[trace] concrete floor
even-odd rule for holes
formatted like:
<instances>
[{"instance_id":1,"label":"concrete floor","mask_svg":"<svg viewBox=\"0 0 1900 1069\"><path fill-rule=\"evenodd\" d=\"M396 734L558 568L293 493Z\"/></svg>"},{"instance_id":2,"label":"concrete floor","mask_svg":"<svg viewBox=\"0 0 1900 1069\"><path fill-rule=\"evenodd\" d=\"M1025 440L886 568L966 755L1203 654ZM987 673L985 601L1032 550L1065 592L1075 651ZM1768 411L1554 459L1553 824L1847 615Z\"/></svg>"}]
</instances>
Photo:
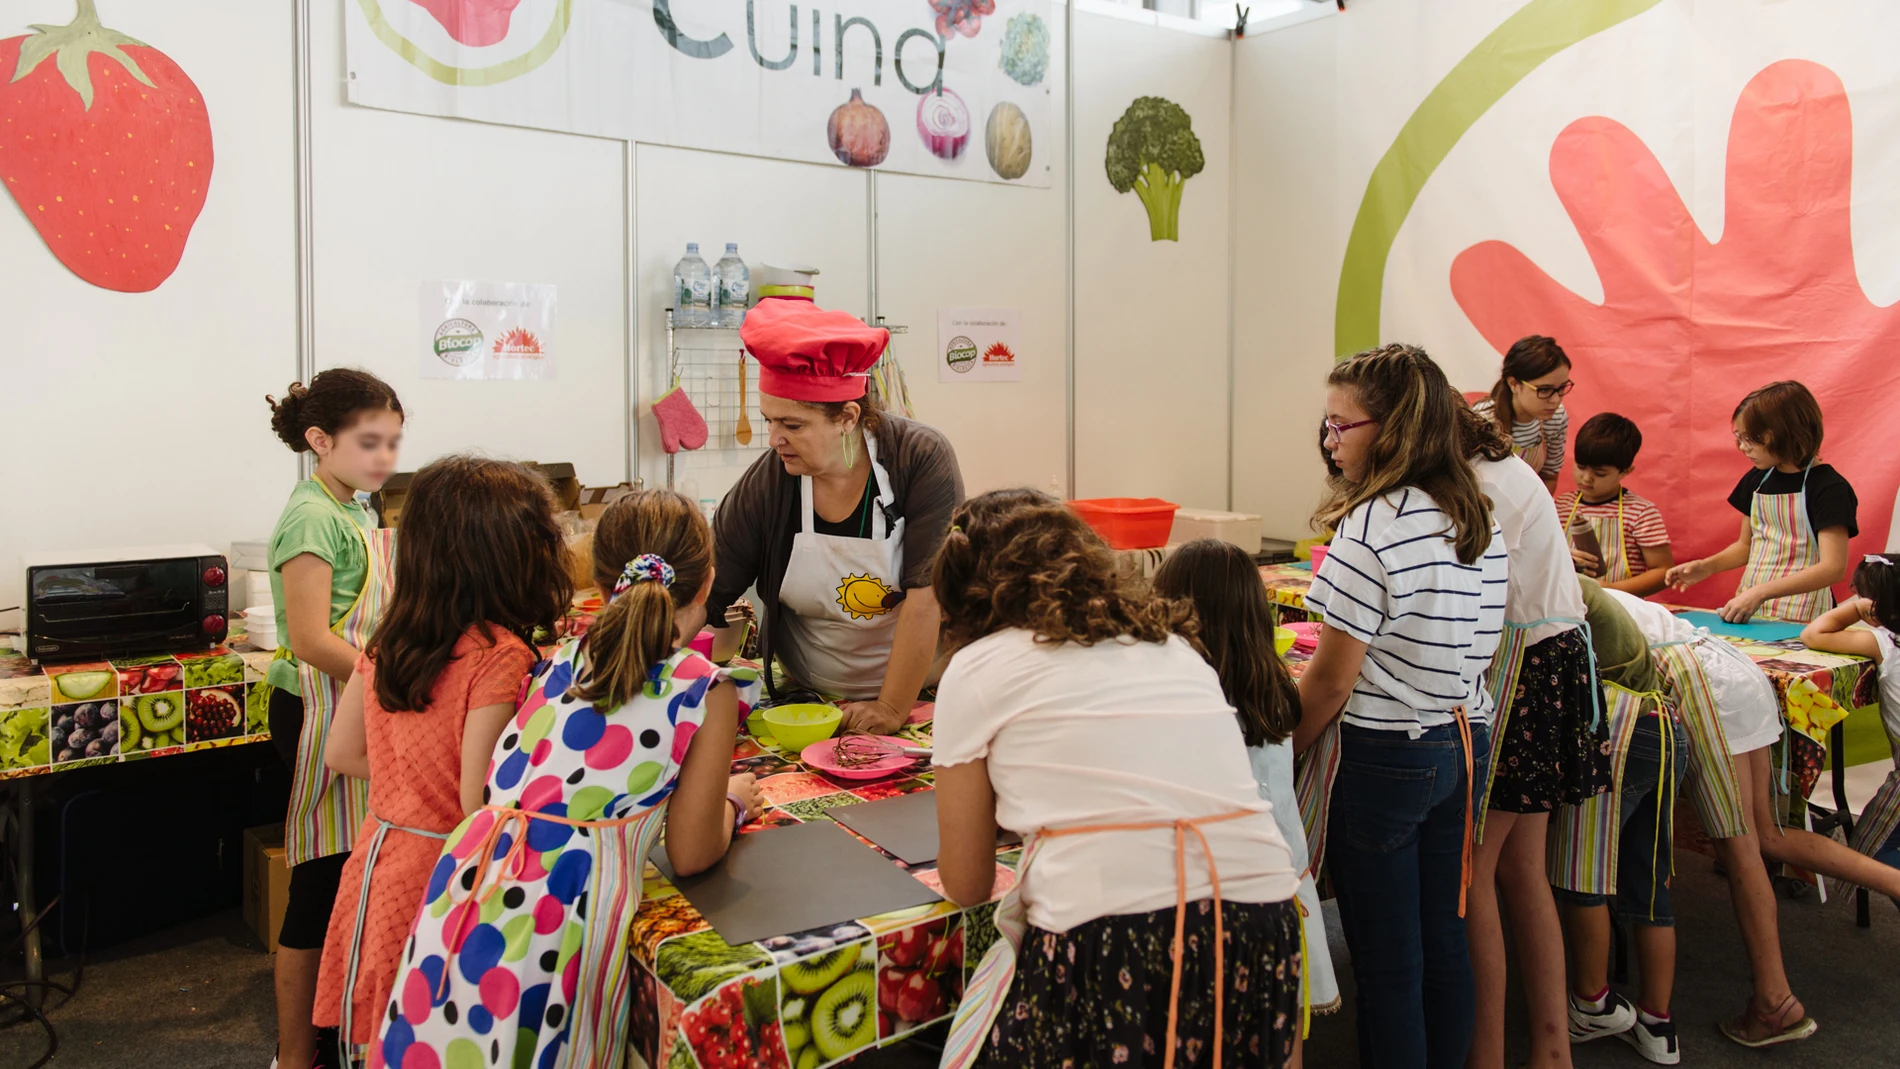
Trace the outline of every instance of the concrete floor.
<instances>
[{"instance_id":1,"label":"concrete floor","mask_svg":"<svg viewBox=\"0 0 1900 1069\"><path fill-rule=\"evenodd\" d=\"M1678 851L1676 892L1680 949L1675 1015L1682 1040L1684 1064L1702 1069L1824 1066L1828 1069L1872 1069L1900 1063L1900 914L1885 900L1875 900L1871 930L1854 927L1851 902L1781 901L1784 956L1796 990L1822 1027L1806 1042L1760 1053L1734 1046L1716 1032L1716 1021L1739 1011L1747 994L1746 965L1724 883L1705 856ZM89 961L79 993L49 1014L61 1041L53 1066L119 1069L263 1069L270 1063L274 1033L269 959L233 911L102 952ZM1343 1069L1357 1065L1349 987L1347 1009L1315 1021L1306 1064ZM0 1030L0 1069L26 1069L46 1050L45 1032L29 1022ZM1619 1040L1607 1039L1575 1049L1578 1069L1638 1069L1647 1064ZM897 1047L860 1060L867 1069L922 1069L935 1064L935 1052L919 1047ZM1519 1065L1527 1052L1521 1006L1512 1007L1510 1066ZM1334 917L1331 943L1344 981L1350 986L1351 973ZM54 963L53 978L70 982L75 962ZM15 1015L0 1008L0 1022Z\"/></svg>"}]
</instances>

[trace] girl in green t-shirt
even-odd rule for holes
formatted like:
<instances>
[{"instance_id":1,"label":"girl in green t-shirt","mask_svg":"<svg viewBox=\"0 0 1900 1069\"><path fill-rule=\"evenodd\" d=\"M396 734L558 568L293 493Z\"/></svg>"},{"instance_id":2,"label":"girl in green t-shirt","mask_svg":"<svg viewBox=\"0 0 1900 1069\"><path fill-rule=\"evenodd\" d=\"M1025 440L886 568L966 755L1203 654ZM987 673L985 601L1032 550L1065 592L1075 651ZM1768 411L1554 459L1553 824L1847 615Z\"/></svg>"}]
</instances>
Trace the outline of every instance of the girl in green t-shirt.
<instances>
[{"instance_id":1,"label":"girl in green t-shirt","mask_svg":"<svg viewBox=\"0 0 1900 1069\"><path fill-rule=\"evenodd\" d=\"M312 1022L317 977L328 923L353 836L367 808L366 784L333 775L323 766L323 739L337 698L373 628L391 583L390 531L379 530L355 494L378 490L395 470L404 422L402 405L390 385L364 371L337 367L317 374L307 386L293 382L283 399L269 398L272 429L293 452L313 452L317 458L313 477L297 484L273 532L268 556L279 633L285 644L270 667L269 725L272 739L292 771L292 795L286 822L287 861L293 866L276 967L279 1039L277 1067L333 1066L338 1052L334 1039L322 1043Z\"/></svg>"}]
</instances>

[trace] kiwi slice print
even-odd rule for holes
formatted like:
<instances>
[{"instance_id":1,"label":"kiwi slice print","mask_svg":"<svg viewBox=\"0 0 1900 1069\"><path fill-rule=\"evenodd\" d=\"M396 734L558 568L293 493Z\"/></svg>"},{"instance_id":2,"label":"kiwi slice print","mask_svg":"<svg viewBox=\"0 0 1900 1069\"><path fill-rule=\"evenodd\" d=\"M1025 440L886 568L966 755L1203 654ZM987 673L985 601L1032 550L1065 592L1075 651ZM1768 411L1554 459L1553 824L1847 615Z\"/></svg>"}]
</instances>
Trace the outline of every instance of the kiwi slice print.
<instances>
[{"instance_id":1,"label":"kiwi slice print","mask_svg":"<svg viewBox=\"0 0 1900 1069\"><path fill-rule=\"evenodd\" d=\"M134 712L144 730L156 734L164 734L183 724L185 709L181 694L173 693L140 696L133 701Z\"/></svg>"},{"instance_id":2,"label":"kiwi slice print","mask_svg":"<svg viewBox=\"0 0 1900 1069\"><path fill-rule=\"evenodd\" d=\"M859 944L851 944L781 967L781 977L792 992L801 995L812 995L831 986L848 972L857 962L860 952Z\"/></svg>"},{"instance_id":3,"label":"kiwi slice print","mask_svg":"<svg viewBox=\"0 0 1900 1069\"><path fill-rule=\"evenodd\" d=\"M136 700L130 703L123 703L130 708L123 711L118 720L121 730L121 739L120 748L122 753L128 753L139 748L141 738L144 734L139 718L136 714ZM130 711L132 715L125 715L126 711Z\"/></svg>"},{"instance_id":4,"label":"kiwi slice print","mask_svg":"<svg viewBox=\"0 0 1900 1069\"><path fill-rule=\"evenodd\" d=\"M863 969L846 974L820 996L812 1012L811 1028L814 1044L826 1061L834 1060L873 1043L876 1032L876 985L872 969Z\"/></svg>"}]
</instances>

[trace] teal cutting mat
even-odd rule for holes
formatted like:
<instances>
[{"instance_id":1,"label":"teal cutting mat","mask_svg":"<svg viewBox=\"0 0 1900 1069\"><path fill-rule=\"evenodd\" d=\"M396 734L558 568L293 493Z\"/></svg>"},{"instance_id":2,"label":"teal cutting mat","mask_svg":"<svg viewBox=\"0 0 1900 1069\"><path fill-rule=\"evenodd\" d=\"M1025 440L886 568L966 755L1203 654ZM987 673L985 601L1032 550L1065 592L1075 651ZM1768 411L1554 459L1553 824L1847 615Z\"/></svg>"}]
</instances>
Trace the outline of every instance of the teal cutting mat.
<instances>
[{"instance_id":1,"label":"teal cutting mat","mask_svg":"<svg viewBox=\"0 0 1900 1069\"><path fill-rule=\"evenodd\" d=\"M1725 622L1715 612L1691 611L1678 614L1682 618L1697 627L1705 627L1715 634L1766 642L1798 638L1803 628L1803 624L1771 621L1737 624Z\"/></svg>"}]
</instances>

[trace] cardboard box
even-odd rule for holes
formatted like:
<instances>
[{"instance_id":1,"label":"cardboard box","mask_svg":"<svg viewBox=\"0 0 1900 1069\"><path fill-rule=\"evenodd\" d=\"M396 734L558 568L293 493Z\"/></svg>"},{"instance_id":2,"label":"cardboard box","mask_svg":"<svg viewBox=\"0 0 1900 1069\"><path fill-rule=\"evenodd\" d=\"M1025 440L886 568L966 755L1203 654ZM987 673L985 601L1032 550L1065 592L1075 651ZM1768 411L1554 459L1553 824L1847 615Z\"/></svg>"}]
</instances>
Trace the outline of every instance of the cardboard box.
<instances>
[{"instance_id":1,"label":"cardboard box","mask_svg":"<svg viewBox=\"0 0 1900 1069\"><path fill-rule=\"evenodd\" d=\"M286 911L290 874L284 843L284 824L279 824L256 827L244 831L243 864L244 895L243 906L245 920L270 953L278 949L277 937Z\"/></svg>"},{"instance_id":2,"label":"cardboard box","mask_svg":"<svg viewBox=\"0 0 1900 1069\"><path fill-rule=\"evenodd\" d=\"M372 495L371 505L376 511L383 526L393 529L398 528L404 501L415 476L414 472L399 472L390 476L381 489Z\"/></svg>"},{"instance_id":3,"label":"cardboard box","mask_svg":"<svg viewBox=\"0 0 1900 1069\"><path fill-rule=\"evenodd\" d=\"M633 489L630 484L624 482L611 487L585 488L582 492L578 510L580 517L583 521L597 521L609 505L620 498L632 493Z\"/></svg>"},{"instance_id":4,"label":"cardboard box","mask_svg":"<svg viewBox=\"0 0 1900 1069\"><path fill-rule=\"evenodd\" d=\"M559 511L577 511L581 502L581 486L572 463L557 463L547 464L532 462L527 465L543 476L548 482L554 493Z\"/></svg>"}]
</instances>

